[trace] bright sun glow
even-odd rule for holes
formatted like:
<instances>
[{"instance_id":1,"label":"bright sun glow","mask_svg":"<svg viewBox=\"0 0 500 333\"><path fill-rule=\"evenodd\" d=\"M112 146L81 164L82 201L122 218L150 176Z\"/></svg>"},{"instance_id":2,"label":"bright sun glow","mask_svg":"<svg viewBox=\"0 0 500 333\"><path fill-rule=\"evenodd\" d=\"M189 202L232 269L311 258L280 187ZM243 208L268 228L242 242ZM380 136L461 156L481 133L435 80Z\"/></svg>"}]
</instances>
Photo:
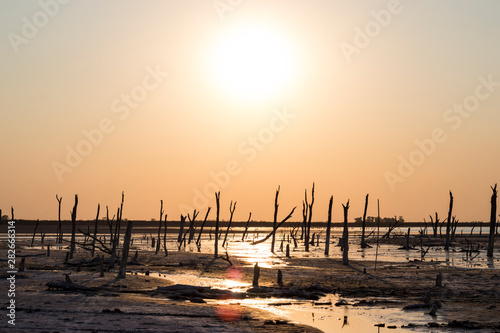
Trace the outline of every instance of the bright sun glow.
<instances>
[{"instance_id":1,"label":"bright sun glow","mask_svg":"<svg viewBox=\"0 0 500 333\"><path fill-rule=\"evenodd\" d=\"M212 52L210 64L212 76L220 89L230 96L248 102L257 102L279 97L292 82L296 75L297 69L297 55L292 43L285 35L268 26L262 25L250 25L233 29L216 41Z\"/></svg>"}]
</instances>

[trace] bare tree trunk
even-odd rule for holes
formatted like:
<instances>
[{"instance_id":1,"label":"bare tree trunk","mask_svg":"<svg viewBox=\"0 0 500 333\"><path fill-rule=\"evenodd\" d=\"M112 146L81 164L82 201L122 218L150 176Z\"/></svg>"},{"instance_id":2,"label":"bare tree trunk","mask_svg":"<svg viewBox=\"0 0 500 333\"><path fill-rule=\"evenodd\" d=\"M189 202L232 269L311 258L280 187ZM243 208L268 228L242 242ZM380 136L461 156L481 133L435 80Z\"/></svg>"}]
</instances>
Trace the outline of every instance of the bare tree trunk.
<instances>
[{"instance_id":1,"label":"bare tree trunk","mask_svg":"<svg viewBox=\"0 0 500 333\"><path fill-rule=\"evenodd\" d=\"M487 257L493 257L494 242L495 232L496 221L497 199L497 184L495 184L495 186L491 188L493 192L492 196L491 197L491 205L490 224L489 243L488 241Z\"/></svg>"},{"instance_id":2,"label":"bare tree trunk","mask_svg":"<svg viewBox=\"0 0 500 333\"><path fill-rule=\"evenodd\" d=\"M272 238L271 245L271 252L274 253L275 239L275 232L277 225L277 217L279 204L278 203L278 199L280 188L280 186L279 185L277 190L276 190L274 207L273 224Z\"/></svg>"},{"instance_id":3,"label":"bare tree trunk","mask_svg":"<svg viewBox=\"0 0 500 333\"><path fill-rule=\"evenodd\" d=\"M70 259L73 259L73 255L75 250L75 246L76 226L76 220L77 210L78 200L78 196L79 195L75 194L75 203L73 209L71 213L72 227L72 231L70 249L70 256L69 254Z\"/></svg>"},{"instance_id":4,"label":"bare tree trunk","mask_svg":"<svg viewBox=\"0 0 500 333\"><path fill-rule=\"evenodd\" d=\"M203 223L201 224L199 233L198 238L196 242L198 250L199 253L201 250L201 237L203 230L204 226L206 222L211 209L211 207L208 207L207 212L204 219Z\"/></svg>"},{"instance_id":5,"label":"bare tree trunk","mask_svg":"<svg viewBox=\"0 0 500 333\"><path fill-rule=\"evenodd\" d=\"M305 251L307 252L309 251L310 239L310 233L312 217L312 210L314 202L314 189L315 185L313 182L312 189L312 197L311 202L312 203L308 204L307 195L307 189L305 192L305 199L303 203L303 213L305 228L305 239L304 243L305 247Z\"/></svg>"},{"instance_id":6,"label":"bare tree trunk","mask_svg":"<svg viewBox=\"0 0 500 333\"><path fill-rule=\"evenodd\" d=\"M100 204L98 204L97 213L95 222L94 235L92 242L92 247L91 256L94 257L95 251L95 240L97 236L98 223L100 208Z\"/></svg>"},{"instance_id":7,"label":"bare tree trunk","mask_svg":"<svg viewBox=\"0 0 500 333\"><path fill-rule=\"evenodd\" d=\"M308 207L309 214L308 216L307 229L308 241L310 237L311 224L312 222L312 217L314 201L314 194L315 184L313 183L312 187L311 198L311 202ZM312 241L314 241L313 239Z\"/></svg>"},{"instance_id":8,"label":"bare tree trunk","mask_svg":"<svg viewBox=\"0 0 500 333\"><path fill-rule=\"evenodd\" d=\"M379 242L380 236L380 210L379 199L377 199L377 237L376 252L374 269L376 270L378 257Z\"/></svg>"},{"instance_id":9,"label":"bare tree trunk","mask_svg":"<svg viewBox=\"0 0 500 333\"><path fill-rule=\"evenodd\" d=\"M189 219L190 223L190 224L187 231L186 232L183 237L183 241L185 241L186 238L189 233L188 243L189 245L194 237L194 225L196 217L199 215L199 212L195 209L193 213L193 217L191 218L188 212L187 218Z\"/></svg>"},{"instance_id":10,"label":"bare tree trunk","mask_svg":"<svg viewBox=\"0 0 500 333\"><path fill-rule=\"evenodd\" d=\"M309 241L307 231L307 223L308 209L307 194L307 190L305 190L305 199L302 204L302 211L303 221L302 225L304 237L303 237L305 249L305 251L309 251L309 244L308 246ZM302 241L302 236L301 239Z\"/></svg>"},{"instance_id":11,"label":"bare tree trunk","mask_svg":"<svg viewBox=\"0 0 500 333\"><path fill-rule=\"evenodd\" d=\"M130 245L132 229L132 221L128 220L126 232L124 238L123 246L122 257L120 264L119 271L117 278L126 278L126 269L128 258Z\"/></svg>"},{"instance_id":12,"label":"bare tree trunk","mask_svg":"<svg viewBox=\"0 0 500 333\"><path fill-rule=\"evenodd\" d=\"M166 244L167 230L167 215L165 215L164 222L164 235L163 244L165 256L168 256L168 252Z\"/></svg>"},{"instance_id":13,"label":"bare tree trunk","mask_svg":"<svg viewBox=\"0 0 500 333\"><path fill-rule=\"evenodd\" d=\"M156 245L156 248L155 255L158 254L158 253L160 249L160 243L161 243L160 239L161 231L163 216L164 211L163 210L163 200L161 200L160 215L158 231L158 238L157 236L158 241Z\"/></svg>"},{"instance_id":14,"label":"bare tree trunk","mask_svg":"<svg viewBox=\"0 0 500 333\"><path fill-rule=\"evenodd\" d=\"M11 208L11 218L12 216L11 221L14 221L15 220L14 215L14 209L12 205Z\"/></svg>"},{"instance_id":15,"label":"bare tree trunk","mask_svg":"<svg viewBox=\"0 0 500 333\"><path fill-rule=\"evenodd\" d=\"M62 196L60 199L56 193L56 199L58 202L58 226L56 240L57 243L62 243L62 236L63 238L61 219L61 208Z\"/></svg>"},{"instance_id":16,"label":"bare tree trunk","mask_svg":"<svg viewBox=\"0 0 500 333\"><path fill-rule=\"evenodd\" d=\"M368 247L368 246L365 240L365 227L367 210L369 194L367 194L365 199L364 214L363 213L362 228L361 244L361 248L365 248Z\"/></svg>"},{"instance_id":17,"label":"bare tree trunk","mask_svg":"<svg viewBox=\"0 0 500 333\"><path fill-rule=\"evenodd\" d=\"M349 200L348 200L346 205L343 204L344 216L344 220L343 241L343 265L349 265L348 252L349 248L348 241L348 218Z\"/></svg>"},{"instance_id":18,"label":"bare tree trunk","mask_svg":"<svg viewBox=\"0 0 500 333\"><path fill-rule=\"evenodd\" d=\"M37 222L33 233L31 244L31 247L33 247L34 242L36 234L37 229L39 224L39 220L37 218Z\"/></svg>"},{"instance_id":19,"label":"bare tree trunk","mask_svg":"<svg viewBox=\"0 0 500 333\"><path fill-rule=\"evenodd\" d=\"M242 241L244 241L246 236L250 220L251 220L251 213L250 211L248 219L246 223L244 231L242 237Z\"/></svg>"},{"instance_id":20,"label":"bare tree trunk","mask_svg":"<svg viewBox=\"0 0 500 333\"><path fill-rule=\"evenodd\" d=\"M235 210L237 201L235 201L233 206L233 202L231 200L230 207L230 217L229 221L225 235L222 246L224 248L226 244L227 238L231 225L233 217L233 214Z\"/></svg>"},{"instance_id":21,"label":"bare tree trunk","mask_svg":"<svg viewBox=\"0 0 500 333\"><path fill-rule=\"evenodd\" d=\"M219 227L219 223L220 203L220 191L215 193L216 201L216 228L215 232L214 257L216 260L218 257L218 243Z\"/></svg>"},{"instance_id":22,"label":"bare tree trunk","mask_svg":"<svg viewBox=\"0 0 500 333\"><path fill-rule=\"evenodd\" d=\"M449 209L447 221L446 232L445 247L443 248L447 251L449 250L450 242L450 234L452 218L453 202L453 196L451 191L449 191L450 201L449 205Z\"/></svg>"},{"instance_id":23,"label":"bare tree trunk","mask_svg":"<svg viewBox=\"0 0 500 333\"><path fill-rule=\"evenodd\" d=\"M326 233L325 248L325 255L328 256L329 254L330 240L330 236L332 216L332 210L333 200L333 196L331 196L329 203L328 217Z\"/></svg>"}]
</instances>

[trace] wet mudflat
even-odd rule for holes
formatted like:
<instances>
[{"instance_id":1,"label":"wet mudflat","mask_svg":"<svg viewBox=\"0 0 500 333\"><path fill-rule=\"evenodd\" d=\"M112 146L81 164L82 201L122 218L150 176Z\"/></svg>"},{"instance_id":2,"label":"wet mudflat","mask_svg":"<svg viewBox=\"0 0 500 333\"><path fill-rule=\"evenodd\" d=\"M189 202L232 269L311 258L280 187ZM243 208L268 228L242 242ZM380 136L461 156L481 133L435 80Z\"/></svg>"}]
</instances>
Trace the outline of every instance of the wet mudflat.
<instances>
[{"instance_id":1,"label":"wet mudflat","mask_svg":"<svg viewBox=\"0 0 500 333\"><path fill-rule=\"evenodd\" d=\"M30 332L36 327L40 331L124 332L131 331L156 332L165 330L183 332L264 332L367 331L375 332L468 330L491 331L500 330L500 275L496 257L488 264L477 257L471 260L456 247L446 254L439 246L429 249L423 260L417 246L414 250L400 250L396 240L387 241L379 248L377 268L373 259L374 248L361 250L354 242L351 248L352 258L348 266L342 265L339 249L333 245L330 257L324 257L322 245L312 246L309 252L293 248L288 258L278 244L276 254L270 254L268 242L253 246L232 236L227 246L227 259L213 259L212 242L204 235L204 245L199 252L191 243L176 249L170 243L168 257L162 252L155 254L147 235L135 234L132 251L138 253L136 262L127 266L127 278L118 280L116 269L105 272L102 278L99 272L99 261L91 258L88 251L78 250L74 258L65 263L66 247L51 246L50 256L45 255L49 237L42 243L38 240L31 248L27 237L25 244L18 244L18 260L25 256L25 272L17 274L16 307L16 330ZM255 262L260 266L259 288L252 287ZM283 286L277 284L278 268L282 272ZM0 283L0 289L7 290L7 283L4 277ZM438 273L442 276L441 286L435 285ZM0 324L2 329L10 328L5 321ZM2 246L1 255L6 258L6 249ZM51 282L56 282L55 288L49 288ZM218 252L226 257L226 249ZM184 284L186 288L171 287ZM390 261L391 253L396 260Z\"/></svg>"}]
</instances>

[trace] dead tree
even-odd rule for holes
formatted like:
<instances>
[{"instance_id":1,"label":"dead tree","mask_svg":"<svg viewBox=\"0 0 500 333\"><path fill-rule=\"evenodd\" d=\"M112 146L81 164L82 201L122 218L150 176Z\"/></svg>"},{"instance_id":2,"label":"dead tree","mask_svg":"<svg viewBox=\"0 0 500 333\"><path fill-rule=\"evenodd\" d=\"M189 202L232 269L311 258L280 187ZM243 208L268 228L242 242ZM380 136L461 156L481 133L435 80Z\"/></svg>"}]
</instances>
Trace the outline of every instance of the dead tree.
<instances>
[{"instance_id":1,"label":"dead tree","mask_svg":"<svg viewBox=\"0 0 500 333\"><path fill-rule=\"evenodd\" d=\"M183 240L184 229L184 225L186 218L186 217L181 214L181 218L179 231L178 236L177 242L180 244L182 244ZM179 248L180 250L180 246L179 244Z\"/></svg>"},{"instance_id":2,"label":"dead tree","mask_svg":"<svg viewBox=\"0 0 500 333\"><path fill-rule=\"evenodd\" d=\"M183 232L185 221L187 217L181 214L180 228L178 238L177 244L179 252L181 248L183 243L185 243L185 239L183 236Z\"/></svg>"},{"instance_id":3,"label":"dead tree","mask_svg":"<svg viewBox=\"0 0 500 333\"><path fill-rule=\"evenodd\" d=\"M451 230L451 234L450 238L452 243L454 239L456 231L459 221L460 220L456 219L456 216L454 216L452 217Z\"/></svg>"},{"instance_id":4,"label":"dead tree","mask_svg":"<svg viewBox=\"0 0 500 333\"><path fill-rule=\"evenodd\" d=\"M304 240L304 246L307 241L306 238L307 222L308 210L307 197L307 193L305 196L305 201L302 202L302 211L303 221L301 225L301 233L300 240Z\"/></svg>"},{"instance_id":5,"label":"dead tree","mask_svg":"<svg viewBox=\"0 0 500 333\"><path fill-rule=\"evenodd\" d=\"M69 254L70 259L73 259L73 255L75 250L75 246L76 226L77 207L78 203L78 196L79 195L75 194L75 203L73 209L71 213L72 229L71 239L70 250L70 256Z\"/></svg>"},{"instance_id":6,"label":"dead tree","mask_svg":"<svg viewBox=\"0 0 500 333\"><path fill-rule=\"evenodd\" d=\"M187 231L186 232L183 237L183 241L185 241L186 238L189 233L188 243L189 245L194 237L194 225L196 217L199 215L199 212L195 209L193 213L193 215L192 219L188 212L188 214L187 217L190 222L190 224Z\"/></svg>"},{"instance_id":7,"label":"dead tree","mask_svg":"<svg viewBox=\"0 0 500 333\"><path fill-rule=\"evenodd\" d=\"M246 236L250 220L251 220L251 213L250 211L248 219L246 223L244 231L242 237L242 241L244 241Z\"/></svg>"},{"instance_id":8,"label":"dead tree","mask_svg":"<svg viewBox=\"0 0 500 333\"><path fill-rule=\"evenodd\" d=\"M333 196L330 197L329 204L328 217L326 233L325 248L325 255L328 256L329 254L330 240L330 236L332 216L332 210L333 200Z\"/></svg>"},{"instance_id":9,"label":"dead tree","mask_svg":"<svg viewBox=\"0 0 500 333\"><path fill-rule=\"evenodd\" d=\"M271 246L271 252L274 253L275 239L275 233L277 225L277 217L279 204L278 203L278 199L280 188L280 186L279 185L277 190L276 190L274 206L273 225L272 237Z\"/></svg>"},{"instance_id":10,"label":"dead tree","mask_svg":"<svg viewBox=\"0 0 500 333\"><path fill-rule=\"evenodd\" d=\"M166 244L167 230L167 215L165 215L164 222L164 233L163 244L165 256L168 256L168 252Z\"/></svg>"},{"instance_id":11,"label":"dead tree","mask_svg":"<svg viewBox=\"0 0 500 333\"><path fill-rule=\"evenodd\" d=\"M206 222L211 209L211 207L208 207L207 212L205 216L204 220L201 225L197 241L196 242L197 247L199 253L201 250L201 237L203 230L204 226Z\"/></svg>"},{"instance_id":12,"label":"dead tree","mask_svg":"<svg viewBox=\"0 0 500 333\"><path fill-rule=\"evenodd\" d=\"M100 209L100 204L98 204L96 219L95 218L94 236L92 242L92 249L91 256L94 257L95 251L95 240L97 237L98 222Z\"/></svg>"},{"instance_id":13,"label":"dead tree","mask_svg":"<svg viewBox=\"0 0 500 333\"><path fill-rule=\"evenodd\" d=\"M161 243L160 239L161 231L163 216L164 211L163 210L163 200L160 200L161 204L160 209L160 214L158 231L158 235L157 239L155 255L158 254L158 253L160 249L160 243Z\"/></svg>"},{"instance_id":14,"label":"dead tree","mask_svg":"<svg viewBox=\"0 0 500 333\"><path fill-rule=\"evenodd\" d=\"M289 219L290 219L294 212L296 208L295 206L285 219L282 220L267 236L260 240L254 241L251 243L249 244L254 245L256 245L266 241L267 240L275 233L278 229L282 225Z\"/></svg>"},{"instance_id":15,"label":"dead tree","mask_svg":"<svg viewBox=\"0 0 500 333\"><path fill-rule=\"evenodd\" d=\"M108 206L106 206L106 220L109 227L110 235L110 244L111 246L114 239L113 234L113 224L114 216L110 221L109 217L109 213Z\"/></svg>"},{"instance_id":16,"label":"dead tree","mask_svg":"<svg viewBox=\"0 0 500 333\"><path fill-rule=\"evenodd\" d=\"M451 191L449 191L450 200L449 205L449 210L447 219L446 234L445 245L444 249L447 251L449 250L450 242L450 235L452 219L453 201L453 196Z\"/></svg>"},{"instance_id":17,"label":"dead tree","mask_svg":"<svg viewBox=\"0 0 500 333\"><path fill-rule=\"evenodd\" d=\"M132 230L132 222L130 219L127 224L127 227L126 232L124 238L122 254L122 258L121 258L119 270L117 278L125 278L126 276L126 269L128 258L130 245Z\"/></svg>"},{"instance_id":18,"label":"dead tree","mask_svg":"<svg viewBox=\"0 0 500 333\"><path fill-rule=\"evenodd\" d=\"M438 214L439 213L435 212L435 222L430 214L429 216L431 221L431 227L433 231L433 236L436 237L437 237L438 224L439 222Z\"/></svg>"},{"instance_id":19,"label":"dead tree","mask_svg":"<svg viewBox=\"0 0 500 333\"><path fill-rule=\"evenodd\" d=\"M233 217L234 212L236 207L236 201L234 202L234 206L232 201L231 200L230 205L230 210L229 208L230 213L230 217L229 221L225 235L222 246L224 248L226 244L227 238L231 225Z\"/></svg>"},{"instance_id":20,"label":"dead tree","mask_svg":"<svg viewBox=\"0 0 500 333\"><path fill-rule=\"evenodd\" d=\"M365 228L366 218L368 203L369 194L367 194L365 198L364 215L363 213L362 227L361 244L361 248L365 248L369 247L365 240Z\"/></svg>"},{"instance_id":21,"label":"dead tree","mask_svg":"<svg viewBox=\"0 0 500 333\"><path fill-rule=\"evenodd\" d=\"M115 233L116 244L116 248L118 248L120 240L120 236L122 217L123 211L124 197L124 193L122 190L122 196L121 201L120 208L117 214L117 219Z\"/></svg>"},{"instance_id":22,"label":"dead tree","mask_svg":"<svg viewBox=\"0 0 500 333\"><path fill-rule=\"evenodd\" d=\"M390 225L389 224L388 230L382 237L382 239L387 238L389 238L390 235L393 230L397 228L400 224L400 219L399 221L395 215L394 217L394 224Z\"/></svg>"},{"instance_id":23,"label":"dead tree","mask_svg":"<svg viewBox=\"0 0 500 333\"><path fill-rule=\"evenodd\" d=\"M490 225L490 229L488 245L487 253L487 257L491 258L493 255L494 244L495 230L496 223L497 197L498 192L497 189L497 184L495 184L495 186L491 188L493 192L491 198L491 204Z\"/></svg>"},{"instance_id":24,"label":"dead tree","mask_svg":"<svg viewBox=\"0 0 500 333\"><path fill-rule=\"evenodd\" d=\"M346 205L342 204L344 212L344 218L343 239L343 249L342 247L343 255L343 265L349 265L348 252L349 248L348 241L349 232L348 234L348 218L349 200L348 200Z\"/></svg>"},{"instance_id":25,"label":"dead tree","mask_svg":"<svg viewBox=\"0 0 500 333\"><path fill-rule=\"evenodd\" d=\"M33 234L31 243L31 247L33 247L34 242L36 234L36 231L38 227L39 223L39 219L37 219L37 221Z\"/></svg>"},{"instance_id":26,"label":"dead tree","mask_svg":"<svg viewBox=\"0 0 500 333\"><path fill-rule=\"evenodd\" d=\"M11 221L14 221L15 220L14 215L14 209L12 205L11 208L11 218L12 216Z\"/></svg>"},{"instance_id":27,"label":"dead tree","mask_svg":"<svg viewBox=\"0 0 500 333\"><path fill-rule=\"evenodd\" d=\"M315 185L313 182L312 189L311 198L311 202L309 205L307 202L307 193L305 193L305 204L307 207L308 215L307 219L305 247L305 251L309 251L309 245L310 233L312 218L312 213L314 201L314 191Z\"/></svg>"},{"instance_id":28,"label":"dead tree","mask_svg":"<svg viewBox=\"0 0 500 333\"><path fill-rule=\"evenodd\" d=\"M215 237L215 241L214 248L215 246L214 253L214 259L217 259L218 257L218 242L219 228L219 224L220 204L220 191L215 193L216 201L216 222Z\"/></svg>"},{"instance_id":29,"label":"dead tree","mask_svg":"<svg viewBox=\"0 0 500 333\"><path fill-rule=\"evenodd\" d=\"M58 243L62 243L63 231L62 233L61 215L61 208L62 196L60 199L56 193L56 199L58 202L58 226L56 238L56 242Z\"/></svg>"}]
</instances>

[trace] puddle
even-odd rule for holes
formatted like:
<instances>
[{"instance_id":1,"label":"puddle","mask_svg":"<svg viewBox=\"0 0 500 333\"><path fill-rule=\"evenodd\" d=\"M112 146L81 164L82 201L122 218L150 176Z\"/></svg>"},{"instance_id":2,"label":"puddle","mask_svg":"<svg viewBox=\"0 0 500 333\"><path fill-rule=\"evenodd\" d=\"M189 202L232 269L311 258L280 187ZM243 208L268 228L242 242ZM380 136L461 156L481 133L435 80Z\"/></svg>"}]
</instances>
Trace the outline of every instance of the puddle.
<instances>
[{"instance_id":1,"label":"puddle","mask_svg":"<svg viewBox=\"0 0 500 333\"><path fill-rule=\"evenodd\" d=\"M291 322L305 324L319 329L325 332L406 332L410 331L417 332L428 332L428 328L424 327L410 328L400 328L411 323L424 326L430 321L439 322L439 317L432 318L422 311L402 311L399 307L393 308L385 306L354 306L350 305L340 306L334 306L340 299L337 295L329 294L317 301L302 300L282 298L253 298L233 300L206 300L208 304L220 305L227 309L237 309L241 306L252 307L270 312ZM249 288L250 284L240 282L234 279L218 279L186 274L167 274L151 272L150 276L168 279L177 284L183 284L224 289L228 289L234 292L243 292ZM341 298L351 304L357 303L360 299L353 299ZM377 299L378 302L385 300L390 302L390 299ZM385 324L385 327L377 327L376 324ZM137 273L142 275L145 273Z\"/></svg>"}]
</instances>

